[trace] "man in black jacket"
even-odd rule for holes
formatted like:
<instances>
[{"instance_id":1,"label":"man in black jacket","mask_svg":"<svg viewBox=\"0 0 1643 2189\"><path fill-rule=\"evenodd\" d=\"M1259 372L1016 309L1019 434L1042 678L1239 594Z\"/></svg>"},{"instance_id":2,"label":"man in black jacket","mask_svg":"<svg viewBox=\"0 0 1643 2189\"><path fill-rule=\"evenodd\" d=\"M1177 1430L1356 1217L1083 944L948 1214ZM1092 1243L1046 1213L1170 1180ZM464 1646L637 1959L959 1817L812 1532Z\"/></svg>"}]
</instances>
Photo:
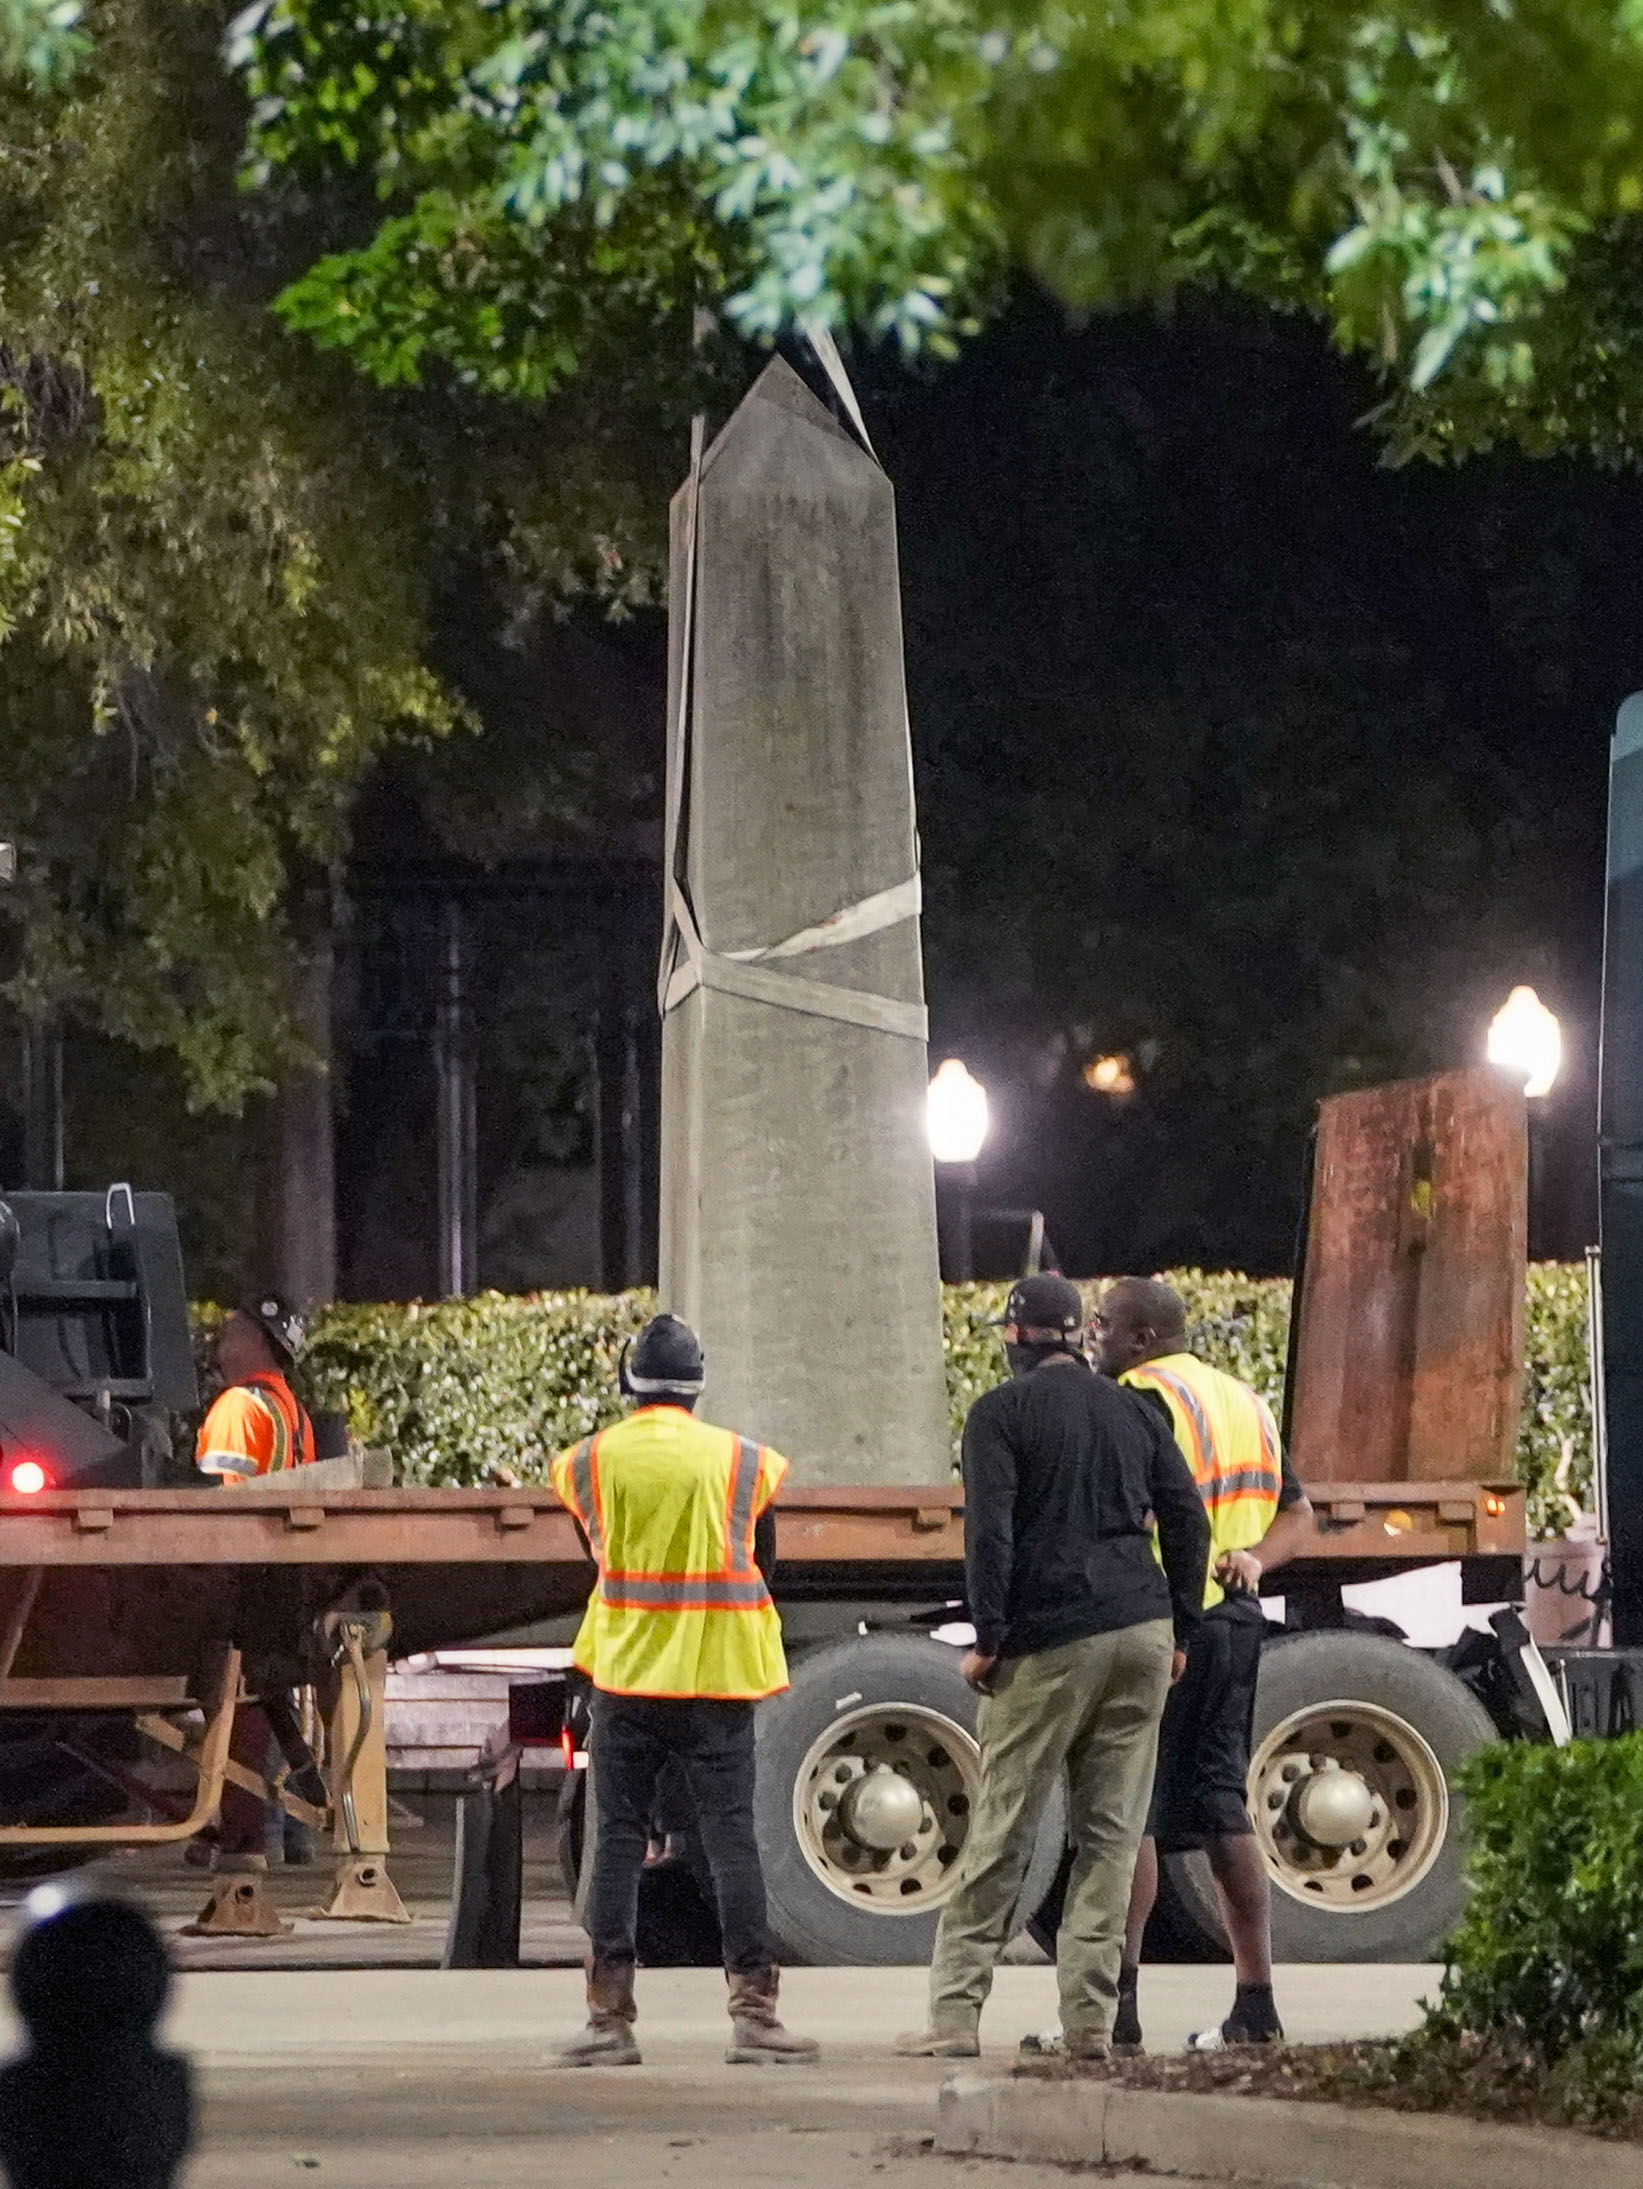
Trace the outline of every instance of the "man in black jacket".
<instances>
[{"instance_id":1,"label":"man in black jacket","mask_svg":"<svg viewBox=\"0 0 1643 2189\"><path fill-rule=\"evenodd\" d=\"M1069 1828L1075 1851L1057 1947L1061 2018L1068 2057L1099 2061L1109 2050L1127 1902L1154 1769L1159 1719L1203 1600L1210 1531L1192 1474L1167 1428L1137 1397L1094 1375L1083 1354L1083 1303L1075 1285L1047 1275L1014 1286L1003 1322L1014 1380L982 1396L968 1415L963 1441L967 1590L976 1635L962 1671L983 1697L978 1718L983 1780L955 1891L941 1912L931 1975L929 2028L896 2043L902 2053L961 2058L979 2052L979 2019L1025 1878L1039 1818L1064 1769L1069 1781Z\"/></svg>"}]
</instances>

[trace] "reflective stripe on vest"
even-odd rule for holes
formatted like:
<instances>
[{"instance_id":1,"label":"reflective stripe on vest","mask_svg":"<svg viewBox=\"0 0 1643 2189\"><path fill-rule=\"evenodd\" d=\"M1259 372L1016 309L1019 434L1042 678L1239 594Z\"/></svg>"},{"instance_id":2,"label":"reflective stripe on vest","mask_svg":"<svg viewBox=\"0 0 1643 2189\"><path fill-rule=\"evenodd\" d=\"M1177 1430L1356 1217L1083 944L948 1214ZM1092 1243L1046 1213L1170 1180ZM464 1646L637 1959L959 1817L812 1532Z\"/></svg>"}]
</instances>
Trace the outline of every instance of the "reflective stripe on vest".
<instances>
[{"instance_id":1,"label":"reflective stripe on vest","mask_svg":"<svg viewBox=\"0 0 1643 2189\"><path fill-rule=\"evenodd\" d=\"M1225 1552L1255 1547L1263 1539L1278 1510L1282 1489L1281 1448L1269 1407L1251 1387L1184 1354L1144 1363L1120 1377L1123 1384L1154 1391L1167 1407L1174 1432L1197 1483L1211 1528L1210 1572L1205 1591L1206 1609L1221 1601L1224 1591L1213 1575L1216 1562Z\"/></svg>"},{"instance_id":2,"label":"reflective stripe on vest","mask_svg":"<svg viewBox=\"0 0 1643 2189\"><path fill-rule=\"evenodd\" d=\"M284 1401L288 1394L282 1387L269 1385L260 1378L254 1377L246 1380L241 1387L271 1422L273 1433L273 1445L266 1473L272 1474L313 1462L312 1427L294 1395L289 1396L293 1414L288 1415Z\"/></svg>"},{"instance_id":3,"label":"reflective stripe on vest","mask_svg":"<svg viewBox=\"0 0 1643 2189\"><path fill-rule=\"evenodd\" d=\"M273 1444L267 1472L276 1473L286 1470L290 1464L290 1435L283 1411L271 1396L249 1383L246 1388L249 1395L269 1419L273 1433Z\"/></svg>"},{"instance_id":4,"label":"reflective stripe on vest","mask_svg":"<svg viewBox=\"0 0 1643 2189\"><path fill-rule=\"evenodd\" d=\"M604 1555L603 1530L598 1501L595 1453L599 1438L595 1437L578 1443L571 1455L571 1476L577 1515L587 1536L592 1556L596 1563L602 1564Z\"/></svg>"},{"instance_id":5,"label":"reflective stripe on vest","mask_svg":"<svg viewBox=\"0 0 1643 2189\"><path fill-rule=\"evenodd\" d=\"M1240 1385L1255 1420L1260 1450L1259 1465L1220 1469L1214 1435L1202 1399L1183 1375L1147 1362L1128 1374L1129 1383L1150 1385L1176 1399L1188 1425L1193 1447L1187 1454L1206 1506L1213 1513L1218 1506L1251 1496L1270 1500L1275 1505L1281 1491L1281 1462L1268 1410L1256 1393Z\"/></svg>"},{"instance_id":6,"label":"reflective stripe on vest","mask_svg":"<svg viewBox=\"0 0 1643 2189\"><path fill-rule=\"evenodd\" d=\"M1207 1489L1215 1475L1215 1450L1213 1436L1207 1416L1197 1395L1182 1377L1148 1364L1132 1372L1132 1380L1144 1380L1174 1396L1186 1416L1192 1440L1192 1449L1187 1455L1200 1488Z\"/></svg>"},{"instance_id":7,"label":"reflective stripe on vest","mask_svg":"<svg viewBox=\"0 0 1643 2189\"><path fill-rule=\"evenodd\" d=\"M606 1603L618 1608L646 1610L696 1609L733 1611L761 1609L773 1601L754 1559L755 1504L760 1472L760 1447L737 1436L735 1457L726 1494L725 1564L718 1572L676 1574L604 1569L602 1548L595 1550L602 1568L598 1592ZM596 1498L596 1470L591 1446L587 1468Z\"/></svg>"}]
</instances>

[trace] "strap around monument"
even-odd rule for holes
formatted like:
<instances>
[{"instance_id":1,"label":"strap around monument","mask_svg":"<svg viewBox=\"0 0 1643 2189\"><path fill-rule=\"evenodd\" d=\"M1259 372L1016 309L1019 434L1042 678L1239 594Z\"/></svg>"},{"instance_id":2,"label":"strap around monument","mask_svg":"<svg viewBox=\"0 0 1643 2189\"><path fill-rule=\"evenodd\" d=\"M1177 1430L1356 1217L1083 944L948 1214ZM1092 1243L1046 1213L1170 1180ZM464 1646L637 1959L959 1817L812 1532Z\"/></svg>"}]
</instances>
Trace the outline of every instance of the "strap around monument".
<instances>
[{"instance_id":1,"label":"strap around monument","mask_svg":"<svg viewBox=\"0 0 1643 2189\"><path fill-rule=\"evenodd\" d=\"M716 954L705 945L689 898L682 843L688 783L694 653L698 511L704 439L703 421L698 418L692 426L691 462L683 511L683 592L678 701L669 756L665 844L666 912L658 981L658 1008L664 1017L699 987L924 1042L928 1039L927 1012L922 1005L803 977L771 963L850 943L918 915L922 896L917 873L769 946ZM854 396L831 336L822 328L811 332L811 340L872 453Z\"/></svg>"},{"instance_id":2,"label":"strap around monument","mask_svg":"<svg viewBox=\"0 0 1643 2189\"><path fill-rule=\"evenodd\" d=\"M831 331L819 322L801 321L801 328L867 453L877 459L854 389Z\"/></svg>"},{"instance_id":3,"label":"strap around monument","mask_svg":"<svg viewBox=\"0 0 1643 2189\"><path fill-rule=\"evenodd\" d=\"M677 939L683 961L676 960L662 998L663 1015L680 1005L698 987L925 1042L928 1030L926 1009L919 1005L865 991L815 981L761 962L860 938L917 914L920 887L916 876L768 949L730 954L712 953L702 941L687 897L676 882L670 884L670 937Z\"/></svg>"}]
</instances>

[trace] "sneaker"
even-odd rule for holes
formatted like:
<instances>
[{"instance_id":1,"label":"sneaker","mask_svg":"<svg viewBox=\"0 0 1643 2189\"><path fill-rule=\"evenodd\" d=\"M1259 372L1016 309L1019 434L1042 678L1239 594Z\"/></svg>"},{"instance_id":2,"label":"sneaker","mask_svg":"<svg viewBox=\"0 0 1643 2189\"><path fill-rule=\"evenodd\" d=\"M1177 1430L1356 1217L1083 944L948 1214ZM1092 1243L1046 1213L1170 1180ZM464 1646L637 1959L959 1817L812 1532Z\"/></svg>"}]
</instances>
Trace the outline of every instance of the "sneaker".
<instances>
[{"instance_id":1,"label":"sneaker","mask_svg":"<svg viewBox=\"0 0 1643 2189\"><path fill-rule=\"evenodd\" d=\"M1107 2038L1087 2035L1068 2035L1059 2029L1025 2035L1018 2046L1018 2064L1030 2067L1053 2063L1075 2066L1101 2066L1107 2063L1111 2055L1111 2047Z\"/></svg>"},{"instance_id":2,"label":"sneaker","mask_svg":"<svg viewBox=\"0 0 1643 2189\"><path fill-rule=\"evenodd\" d=\"M1234 2047L1277 2045L1285 2042L1283 2029L1276 2020L1267 2025L1256 2026L1239 2020L1234 2013L1220 2025L1188 2035L1187 2050L1195 2052L1211 2052Z\"/></svg>"}]
</instances>

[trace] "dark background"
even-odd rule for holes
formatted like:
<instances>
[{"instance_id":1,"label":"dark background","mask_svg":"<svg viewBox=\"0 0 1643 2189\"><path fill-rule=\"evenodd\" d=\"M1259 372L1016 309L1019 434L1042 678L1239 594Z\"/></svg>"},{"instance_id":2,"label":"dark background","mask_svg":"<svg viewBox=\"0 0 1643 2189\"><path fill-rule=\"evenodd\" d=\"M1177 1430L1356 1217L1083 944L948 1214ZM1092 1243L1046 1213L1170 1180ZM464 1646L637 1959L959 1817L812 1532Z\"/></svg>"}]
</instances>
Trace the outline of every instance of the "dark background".
<instances>
[{"instance_id":1,"label":"dark background","mask_svg":"<svg viewBox=\"0 0 1643 2189\"><path fill-rule=\"evenodd\" d=\"M1616 704L1642 680L1637 481L1506 453L1453 468L1386 469L1367 417L1376 391L1305 323L1218 300L1079 328L1029 294L956 364L910 372L882 355L853 364L877 448L898 489L909 688L923 841L933 1060L960 1054L990 1089L995 1127L980 1166L979 1201L1041 1207L1065 1268L1076 1274L1195 1264L1270 1273L1288 1266L1308 1118L1324 1093L1478 1059L1489 1017L1512 984L1529 980L1563 1019L1568 1068L1547 1110L1537 1246L1574 1254L1593 1230L1592 1125L1607 739ZM399 910L407 874L467 894L476 909L481 1283L509 1288L642 1277L655 1247L641 1226L614 1258L600 1219L596 1038L614 952L644 1009L659 912L642 867L659 845L665 628L660 611L612 627L589 612L544 619L511 648L478 636L497 621L459 589L448 605L444 665L479 706L487 736L385 772L363 799L344 908L338 1085L343 1290L358 1298L435 1290L430 958ZM260 1120L189 1117L165 1065L77 1036L67 1049L69 1182L130 1176L180 1193L196 1291L226 1293L255 1278ZM1104 1054L1126 1058L1135 1091L1103 1095L1083 1075ZM981 1228L981 1253L1003 1274L1020 1235ZM650 1029L634 1052L649 1087Z\"/></svg>"}]
</instances>

